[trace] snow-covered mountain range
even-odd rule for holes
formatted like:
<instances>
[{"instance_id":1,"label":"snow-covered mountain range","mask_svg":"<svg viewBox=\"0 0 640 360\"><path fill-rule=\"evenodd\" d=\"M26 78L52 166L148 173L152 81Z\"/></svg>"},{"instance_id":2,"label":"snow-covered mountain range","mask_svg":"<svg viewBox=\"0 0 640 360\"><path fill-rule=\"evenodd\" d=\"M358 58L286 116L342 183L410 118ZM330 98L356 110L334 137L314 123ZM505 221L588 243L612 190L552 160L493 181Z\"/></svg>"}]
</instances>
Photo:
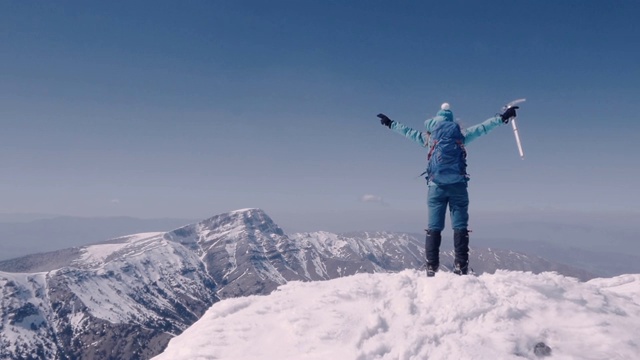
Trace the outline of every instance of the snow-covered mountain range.
<instances>
[{"instance_id":1,"label":"snow-covered mountain range","mask_svg":"<svg viewBox=\"0 0 640 360\"><path fill-rule=\"evenodd\" d=\"M126 359L147 358L162 350L169 338L181 332L200 317L206 309L216 301L215 286L197 255L184 247L163 238L163 234L141 234L77 249L73 259L67 259L67 265L54 270L29 273L0 272L2 319L0 326L0 359Z\"/></svg>"},{"instance_id":2,"label":"snow-covered mountain range","mask_svg":"<svg viewBox=\"0 0 640 360\"><path fill-rule=\"evenodd\" d=\"M279 286L293 280L304 281L327 280L361 273L396 272L406 269L420 269L424 262L424 239L410 234L377 232L371 233L334 234L322 232L286 235L261 209L243 209L224 214L168 232L130 235L101 243L0 262L0 359L147 359L161 352L171 337L179 334L200 318L209 307L220 299L269 294ZM472 249L471 264L477 273L494 272L497 268L538 272L552 270L584 280L594 277L583 271L548 262L543 259L496 249ZM442 264L452 263L452 252L443 252Z\"/></svg>"}]
</instances>

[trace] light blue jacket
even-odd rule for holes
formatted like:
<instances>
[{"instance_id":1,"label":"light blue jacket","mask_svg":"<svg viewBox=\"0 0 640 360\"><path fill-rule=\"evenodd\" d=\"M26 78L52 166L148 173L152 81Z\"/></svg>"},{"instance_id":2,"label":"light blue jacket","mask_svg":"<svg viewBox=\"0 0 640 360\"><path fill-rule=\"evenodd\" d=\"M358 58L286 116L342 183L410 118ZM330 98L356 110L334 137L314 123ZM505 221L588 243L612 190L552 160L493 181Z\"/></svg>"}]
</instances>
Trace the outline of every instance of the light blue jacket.
<instances>
[{"instance_id":1,"label":"light blue jacket","mask_svg":"<svg viewBox=\"0 0 640 360\"><path fill-rule=\"evenodd\" d=\"M439 111L438 115L425 121L425 131L419 131L406 126L396 121L392 121L391 129L396 132L403 135L408 138L413 140L422 146L430 148L430 134L437 124L442 121L453 121L451 113L447 116L441 116ZM479 124L467 128L462 131L464 136L464 144L466 145L483 135L487 134L494 129L503 124L502 120L500 116L497 116L490 118ZM436 186L436 184L432 182L428 182L429 187Z\"/></svg>"},{"instance_id":2,"label":"light blue jacket","mask_svg":"<svg viewBox=\"0 0 640 360\"><path fill-rule=\"evenodd\" d=\"M418 131L396 121L392 121L391 129L396 132L418 143L424 147L430 147L429 136L432 131L439 122L444 121L452 121L443 116L438 115L433 118L425 120L425 131ZM503 124L502 120L500 116L497 116L490 118L479 124L471 126L463 130L464 140L465 145L466 145L483 135L487 134L497 127Z\"/></svg>"}]
</instances>

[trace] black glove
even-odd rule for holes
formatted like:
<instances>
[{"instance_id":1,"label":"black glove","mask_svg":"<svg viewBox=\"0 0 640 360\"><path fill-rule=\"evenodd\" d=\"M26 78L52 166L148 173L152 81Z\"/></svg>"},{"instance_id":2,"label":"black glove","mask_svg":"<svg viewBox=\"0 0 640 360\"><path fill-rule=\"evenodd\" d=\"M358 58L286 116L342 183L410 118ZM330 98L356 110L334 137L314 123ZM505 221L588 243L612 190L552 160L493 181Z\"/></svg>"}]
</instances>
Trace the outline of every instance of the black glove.
<instances>
[{"instance_id":1,"label":"black glove","mask_svg":"<svg viewBox=\"0 0 640 360\"><path fill-rule=\"evenodd\" d=\"M393 121L383 114L379 114L376 116L380 118L380 120L381 124L390 128L393 122Z\"/></svg>"},{"instance_id":2,"label":"black glove","mask_svg":"<svg viewBox=\"0 0 640 360\"><path fill-rule=\"evenodd\" d=\"M516 117L516 109L520 109L519 108L518 106L512 106L514 107L510 107L507 109L501 114L500 115L503 122L503 123L507 124L509 121L511 119Z\"/></svg>"}]
</instances>

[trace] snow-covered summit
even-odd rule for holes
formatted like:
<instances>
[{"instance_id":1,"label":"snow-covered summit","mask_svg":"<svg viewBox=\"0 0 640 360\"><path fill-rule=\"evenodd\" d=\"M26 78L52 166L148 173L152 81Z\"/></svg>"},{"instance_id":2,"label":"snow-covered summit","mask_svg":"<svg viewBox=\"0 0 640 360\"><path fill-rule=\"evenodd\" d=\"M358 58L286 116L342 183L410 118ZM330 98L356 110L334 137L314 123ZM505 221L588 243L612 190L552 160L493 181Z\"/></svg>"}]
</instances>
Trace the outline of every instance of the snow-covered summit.
<instances>
[{"instance_id":1,"label":"snow-covered summit","mask_svg":"<svg viewBox=\"0 0 640 360\"><path fill-rule=\"evenodd\" d=\"M275 234L281 236L285 235L283 231L263 210L252 208L232 211L227 213L220 214L193 224L190 224L175 230L168 232L165 237L177 241L184 244L197 243L202 244L210 242L221 237L231 237L236 239L240 238L244 235L253 234L257 232L266 232Z\"/></svg>"},{"instance_id":2,"label":"snow-covered summit","mask_svg":"<svg viewBox=\"0 0 640 360\"><path fill-rule=\"evenodd\" d=\"M213 305L201 319L179 336L171 340L166 350L154 360L207 359L387 359L538 359L533 349L537 346L550 352L551 359L637 359L640 342L640 275L625 275L610 279L596 279L585 283L554 273L533 274L526 272L499 271L494 274L460 277L447 273L439 273L433 278L426 278L422 272L406 270L396 274L363 274L322 282L290 282L268 296L228 299Z\"/></svg>"}]
</instances>

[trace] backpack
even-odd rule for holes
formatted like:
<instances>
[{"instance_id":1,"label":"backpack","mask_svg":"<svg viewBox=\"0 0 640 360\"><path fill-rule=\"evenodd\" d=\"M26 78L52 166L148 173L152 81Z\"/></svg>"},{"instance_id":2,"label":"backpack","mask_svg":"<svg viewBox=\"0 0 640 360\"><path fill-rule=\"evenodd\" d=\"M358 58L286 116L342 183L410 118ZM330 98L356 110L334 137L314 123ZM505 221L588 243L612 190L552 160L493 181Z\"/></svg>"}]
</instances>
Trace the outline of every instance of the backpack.
<instances>
[{"instance_id":1,"label":"backpack","mask_svg":"<svg viewBox=\"0 0 640 360\"><path fill-rule=\"evenodd\" d=\"M464 145L464 136L459 125L451 121L440 121L432 132L430 136L431 147L427 158L428 164L425 172L427 181L440 185L454 184L468 181L469 177L466 171L466 151Z\"/></svg>"}]
</instances>

